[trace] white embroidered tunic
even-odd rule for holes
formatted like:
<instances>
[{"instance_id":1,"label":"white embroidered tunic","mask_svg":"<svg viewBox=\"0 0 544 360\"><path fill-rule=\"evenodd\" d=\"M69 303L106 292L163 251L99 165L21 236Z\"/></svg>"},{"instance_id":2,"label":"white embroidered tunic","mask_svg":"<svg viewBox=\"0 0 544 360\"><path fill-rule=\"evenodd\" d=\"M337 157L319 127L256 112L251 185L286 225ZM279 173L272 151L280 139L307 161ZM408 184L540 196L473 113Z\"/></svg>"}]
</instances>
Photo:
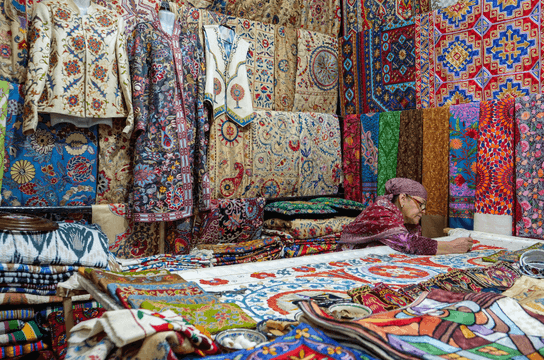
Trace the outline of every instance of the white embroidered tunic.
<instances>
[{"instance_id":1,"label":"white embroidered tunic","mask_svg":"<svg viewBox=\"0 0 544 360\"><path fill-rule=\"evenodd\" d=\"M250 44L235 34L232 30L218 25L204 25L206 44L206 65L205 100L212 105L214 112L214 119L226 112L229 119L241 126L251 123L254 118L254 113L246 66L246 59Z\"/></svg>"}]
</instances>

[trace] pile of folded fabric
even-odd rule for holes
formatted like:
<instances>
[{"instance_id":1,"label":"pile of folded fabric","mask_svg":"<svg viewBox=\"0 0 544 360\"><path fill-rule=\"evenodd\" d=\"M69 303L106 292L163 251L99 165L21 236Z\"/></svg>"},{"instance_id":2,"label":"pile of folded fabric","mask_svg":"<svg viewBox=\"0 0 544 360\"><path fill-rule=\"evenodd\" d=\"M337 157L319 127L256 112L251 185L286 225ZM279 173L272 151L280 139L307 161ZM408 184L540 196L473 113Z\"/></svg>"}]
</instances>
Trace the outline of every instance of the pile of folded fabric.
<instances>
[{"instance_id":1,"label":"pile of folded fabric","mask_svg":"<svg viewBox=\"0 0 544 360\"><path fill-rule=\"evenodd\" d=\"M26 231L0 230L0 303L3 309L0 313L0 321L10 321L2 325L3 334L0 338L0 357L11 357L37 352L44 358L52 358L50 335L46 325L46 313L62 309L63 298L56 296L57 285L66 280L77 271L79 266L91 266L104 269L108 263L107 238L96 225L86 225L78 223L58 222L58 229L49 231ZM32 217L28 217L30 223L35 222L41 225L49 220ZM89 294L74 298L74 300L90 300ZM19 219L26 220L26 216L18 216Z\"/></svg>"},{"instance_id":2,"label":"pile of folded fabric","mask_svg":"<svg viewBox=\"0 0 544 360\"><path fill-rule=\"evenodd\" d=\"M277 259L282 257L283 245L281 239L275 236L230 244L222 244L212 245L206 244L198 245L197 249L212 251L213 255L213 262L214 266L218 266L238 264L251 262L272 260Z\"/></svg>"},{"instance_id":3,"label":"pile of folded fabric","mask_svg":"<svg viewBox=\"0 0 544 360\"><path fill-rule=\"evenodd\" d=\"M110 268L116 271L123 272L138 272L150 270L156 270L179 271L183 270L208 267L212 265L214 260L213 261L212 252L193 249L190 254L182 255L160 254L147 257L128 259L123 259L117 258L110 254Z\"/></svg>"},{"instance_id":4,"label":"pile of folded fabric","mask_svg":"<svg viewBox=\"0 0 544 360\"><path fill-rule=\"evenodd\" d=\"M263 232L263 236L276 236L280 238L284 246L285 257L294 257L340 251L341 247L338 242L345 226L351 223L360 212L365 209L365 205L355 201L338 198L317 198L310 201L279 201L268 204L265 208L265 220Z\"/></svg>"}]
</instances>

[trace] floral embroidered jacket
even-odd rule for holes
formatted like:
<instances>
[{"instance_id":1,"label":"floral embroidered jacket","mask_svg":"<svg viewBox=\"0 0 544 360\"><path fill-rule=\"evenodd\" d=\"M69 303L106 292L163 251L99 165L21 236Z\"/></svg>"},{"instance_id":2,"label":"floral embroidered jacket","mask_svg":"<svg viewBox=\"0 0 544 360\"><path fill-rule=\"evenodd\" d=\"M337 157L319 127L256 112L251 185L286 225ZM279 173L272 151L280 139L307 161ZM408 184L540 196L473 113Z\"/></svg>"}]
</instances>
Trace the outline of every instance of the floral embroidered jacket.
<instances>
[{"instance_id":1,"label":"floral embroidered jacket","mask_svg":"<svg viewBox=\"0 0 544 360\"><path fill-rule=\"evenodd\" d=\"M26 12L30 13L25 0L0 0L0 79L7 82L21 84L26 76L26 67L28 55L28 51L26 38L27 26L27 17Z\"/></svg>"},{"instance_id":2,"label":"floral embroidered jacket","mask_svg":"<svg viewBox=\"0 0 544 360\"><path fill-rule=\"evenodd\" d=\"M130 80L124 30L124 20L111 11L92 2L86 16L81 16L79 8L70 0L47 0L37 4L31 25L28 40L30 46L26 87L23 130L24 134L31 134L36 130L38 122L38 112L43 112L81 117L100 118L126 117L126 125L123 131L129 137L133 127L133 117Z\"/></svg>"},{"instance_id":3,"label":"floral embroidered jacket","mask_svg":"<svg viewBox=\"0 0 544 360\"><path fill-rule=\"evenodd\" d=\"M160 23L157 19L154 23L146 22L138 24L134 31L129 49L132 81L134 92L134 105L137 136L135 158L133 198L133 204L135 220L144 222L163 221L171 221L191 216L193 212L193 167L195 167L202 187L200 190L201 208L209 207L210 183L206 168L204 133L207 126L203 109L203 93L202 78L203 70L202 51L195 33L182 32L179 22L175 22L174 31L171 36L162 30ZM195 154L195 136L200 150Z\"/></svg>"},{"instance_id":4,"label":"floral embroidered jacket","mask_svg":"<svg viewBox=\"0 0 544 360\"><path fill-rule=\"evenodd\" d=\"M204 25L206 48L206 67L205 100L210 103L214 111L214 118L226 113L229 119L241 126L245 126L253 121L254 117L252 97L249 87L246 65L247 54L249 49L249 43L231 31L225 32L228 28L221 27L217 25Z\"/></svg>"},{"instance_id":5,"label":"floral embroidered jacket","mask_svg":"<svg viewBox=\"0 0 544 360\"><path fill-rule=\"evenodd\" d=\"M437 248L437 241L421 235L421 227L418 225L405 225L402 213L394 203L390 200L388 196L381 196L376 199L375 203L366 208L355 220L344 229L340 242L344 243L359 244L363 244L375 241L379 241L397 251L410 254L428 255L432 255L436 254Z\"/></svg>"}]
</instances>

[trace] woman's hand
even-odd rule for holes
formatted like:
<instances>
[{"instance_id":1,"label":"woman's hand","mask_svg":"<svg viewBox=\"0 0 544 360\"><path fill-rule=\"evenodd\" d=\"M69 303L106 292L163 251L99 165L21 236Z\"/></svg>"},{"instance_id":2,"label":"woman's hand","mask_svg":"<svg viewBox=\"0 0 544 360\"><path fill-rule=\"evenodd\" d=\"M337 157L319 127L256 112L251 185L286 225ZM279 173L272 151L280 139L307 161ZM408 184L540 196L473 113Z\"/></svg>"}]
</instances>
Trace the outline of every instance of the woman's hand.
<instances>
[{"instance_id":1,"label":"woman's hand","mask_svg":"<svg viewBox=\"0 0 544 360\"><path fill-rule=\"evenodd\" d=\"M473 243L473 239L470 237L463 237L448 241L438 241L436 255L448 254L465 253L471 250Z\"/></svg>"}]
</instances>

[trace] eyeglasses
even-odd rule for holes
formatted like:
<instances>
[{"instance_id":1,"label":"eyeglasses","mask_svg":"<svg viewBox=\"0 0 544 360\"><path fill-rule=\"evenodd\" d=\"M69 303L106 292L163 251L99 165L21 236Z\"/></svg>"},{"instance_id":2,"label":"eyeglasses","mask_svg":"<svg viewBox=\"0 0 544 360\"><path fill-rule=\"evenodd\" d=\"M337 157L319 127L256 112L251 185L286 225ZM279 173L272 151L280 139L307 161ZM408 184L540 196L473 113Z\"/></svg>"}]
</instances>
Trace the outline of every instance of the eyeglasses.
<instances>
[{"instance_id":1,"label":"eyeglasses","mask_svg":"<svg viewBox=\"0 0 544 360\"><path fill-rule=\"evenodd\" d=\"M419 211L424 212L426 208L426 202L422 202L411 196L407 194L406 195L406 196L413 200L415 200L414 201L418 207Z\"/></svg>"}]
</instances>

